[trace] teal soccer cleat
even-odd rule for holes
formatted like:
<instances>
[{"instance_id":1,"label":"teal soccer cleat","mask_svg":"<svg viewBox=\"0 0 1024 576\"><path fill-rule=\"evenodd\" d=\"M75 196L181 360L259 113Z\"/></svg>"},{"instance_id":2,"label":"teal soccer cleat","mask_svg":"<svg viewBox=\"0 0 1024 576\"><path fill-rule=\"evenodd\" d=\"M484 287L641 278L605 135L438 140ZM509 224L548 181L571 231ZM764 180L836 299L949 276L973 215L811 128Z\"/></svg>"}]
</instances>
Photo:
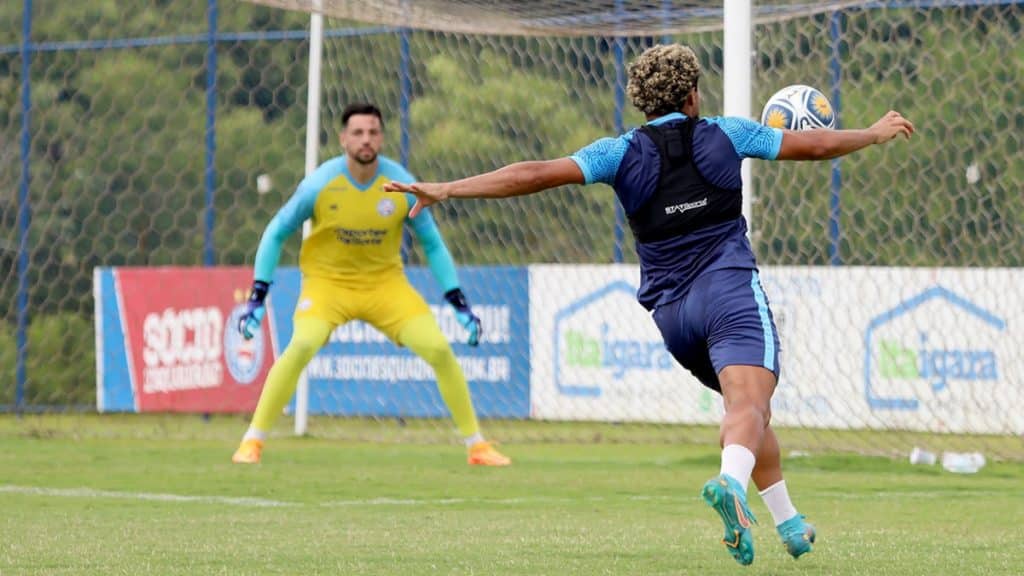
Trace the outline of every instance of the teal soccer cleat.
<instances>
[{"instance_id":1,"label":"teal soccer cleat","mask_svg":"<svg viewBox=\"0 0 1024 576\"><path fill-rule=\"evenodd\" d=\"M808 552L812 551L816 536L814 526L804 521L805 516L798 514L777 526L777 530L788 553L795 559Z\"/></svg>"},{"instance_id":2,"label":"teal soccer cleat","mask_svg":"<svg viewBox=\"0 0 1024 576\"><path fill-rule=\"evenodd\" d=\"M720 515L725 527L723 542L734 559L742 565L751 565L754 559L754 551L753 540L750 529L756 519L747 505L745 492L738 482L729 475L722 474L707 481L702 490L703 499Z\"/></svg>"}]
</instances>

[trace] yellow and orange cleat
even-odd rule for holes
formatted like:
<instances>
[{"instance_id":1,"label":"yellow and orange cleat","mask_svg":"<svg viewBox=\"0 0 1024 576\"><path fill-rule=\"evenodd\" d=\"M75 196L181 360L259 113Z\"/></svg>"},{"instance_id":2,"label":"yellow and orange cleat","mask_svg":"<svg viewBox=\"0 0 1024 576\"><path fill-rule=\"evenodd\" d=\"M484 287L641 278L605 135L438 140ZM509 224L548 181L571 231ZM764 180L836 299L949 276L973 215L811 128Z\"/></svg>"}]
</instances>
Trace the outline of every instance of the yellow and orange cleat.
<instances>
[{"instance_id":1,"label":"yellow and orange cleat","mask_svg":"<svg viewBox=\"0 0 1024 576\"><path fill-rule=\"evenodd\" d=\"M243 440L232 457L232 462L240 464L256 464L260 462L262 449L264 444L262 440L252 438L247 440Z\"/></svg>"},{"instance_id":2,"label":"yellow and orange cleat","mask_svg":"<svg viewBox=\"0 0 1024 576\"><path fill-rule=\"evenodd\" d=\"M474 444L469 448L468 463L471 465L488 466L507 466L511 464L511 459L497 451L490 442L482 441Z\"/></svg>"}]
</instances>

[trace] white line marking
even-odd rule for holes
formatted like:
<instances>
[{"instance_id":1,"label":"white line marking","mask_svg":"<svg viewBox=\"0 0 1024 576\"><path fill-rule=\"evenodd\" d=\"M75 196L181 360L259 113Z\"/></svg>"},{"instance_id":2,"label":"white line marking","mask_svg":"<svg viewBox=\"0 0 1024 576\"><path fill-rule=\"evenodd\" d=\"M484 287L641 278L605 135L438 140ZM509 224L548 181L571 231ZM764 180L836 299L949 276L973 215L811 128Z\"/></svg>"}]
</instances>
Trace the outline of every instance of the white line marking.
<instances>
[{"instance_id":1,"label":"white line marking","mask_svg":"<svg viewBox=\"0 0 1024 576\"><path fill-rule=\"evenodd\" d=\"M433 499L395 498L381 497L366 499L336 500L321 502L318 506L327 507L380 506L441 506L459 504L471 504L509 506L524 504L591 502L604 501L608 499L600 496L593 497L564 498L554 497L521 497L499 498L449 498ZM625 499L633 500L632 496Z\"/></svg>"},{"instance_id":2,"label":"white line marking","mask_svg":"<svg viewBox=\"0 0 1024 576\"><path fill-rule=\"evenodd\" d=\"M699 500L699 496L637 495L612 497L600 496L573 497L445 498L410 498L376 497L363 499L331 500L315 503L292 502L254 497L239 497L208 495L190 495L102 490L82 487L76 488L56 488L12 485L0 485L0 493L53 497L138 500L145 501L199 503L246 507L297 507L312 506L330 508L342 507L411 506L445 506L463 504L501 506L512 506L528 504L565 504L585 502L614 502L618 500L641 502L656 502L681 503ZM825 495L818 493L804 494L809 499L862 500L935 499L953 497L1000 496L1006 493L996 490L979 490L953 491L937 490L933 491L882 491L851 494L845 493L832 493Z\"/></svg>"},{"instance_id":3,"label":"white line marking","mask_svg":"<svg viewBox=\"0 0 1024 576\"><path fill-rule=\"evenodd\" d=\"M106 498L153 501L170 502L193 502L211 504L222 504L235 506L258 507L271 507L292 506L296 503L266 499L249 497L237 497L202 495L185 495L161 493L129 492L102 490L87 488L54 488L7 485L0 485L0 493L79 498Z\"/></svg>"}]
</instances>

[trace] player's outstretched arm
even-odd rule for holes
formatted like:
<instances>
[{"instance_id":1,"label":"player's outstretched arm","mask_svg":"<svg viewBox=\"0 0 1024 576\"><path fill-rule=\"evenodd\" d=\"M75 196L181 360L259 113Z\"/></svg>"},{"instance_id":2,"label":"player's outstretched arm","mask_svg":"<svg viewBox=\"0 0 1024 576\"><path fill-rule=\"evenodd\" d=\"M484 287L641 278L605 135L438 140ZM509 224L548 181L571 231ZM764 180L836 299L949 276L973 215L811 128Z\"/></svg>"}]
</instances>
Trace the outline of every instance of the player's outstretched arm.
<instances>
[{"instance_id":1,"label":"player's outstretched arm","mask_svg":"<svg viewBox=\"0 0 1024 576\"><path fill-rule=\"evenodd\" d=\"M840 157L874 144L882 144L888 142L901 135L909 139L915 130L913 124L896 111L890 111L868 129L831 130L783 131L783 138L776 160L820 160Z\"/></svg>"},{"instance_id":2,"label":"player's outstretched arm","mask_svg":"<svg viewBox=\"0 0 1024 576\"><path fill-rule=\"evenodd\" d=\"M390 182L384 185L385 191L413 193L417 198L417 203L408 215L414 219L421 209L450 198L501 198L531 194L563 185L585 183L584 176L578 165L570 157L546 161L525 161L512 164L491 172L450 182L432 183L423 182L409 183Z\"/></svg>"}]
</instances>

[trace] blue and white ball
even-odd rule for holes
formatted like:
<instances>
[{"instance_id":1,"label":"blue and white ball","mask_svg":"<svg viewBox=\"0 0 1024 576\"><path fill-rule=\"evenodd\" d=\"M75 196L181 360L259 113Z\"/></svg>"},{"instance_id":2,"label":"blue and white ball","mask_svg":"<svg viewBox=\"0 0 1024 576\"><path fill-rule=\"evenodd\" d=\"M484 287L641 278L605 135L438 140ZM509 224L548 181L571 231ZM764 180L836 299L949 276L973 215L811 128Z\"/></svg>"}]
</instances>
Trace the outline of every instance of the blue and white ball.
<instances>
[{"instance_id":1,"label":"blue and white ball","mask_svg":"<svg viewBox=\"0 0 1024 576\"><path fill-rule=\"evenodd\" d=\"M766 102L761 115L761 123L770 127L789 130L834 129L836 125L835 111L827 97L820 91L815 88L804 85L790 85L778 91Z\"/></svg>"}]
</instances>

